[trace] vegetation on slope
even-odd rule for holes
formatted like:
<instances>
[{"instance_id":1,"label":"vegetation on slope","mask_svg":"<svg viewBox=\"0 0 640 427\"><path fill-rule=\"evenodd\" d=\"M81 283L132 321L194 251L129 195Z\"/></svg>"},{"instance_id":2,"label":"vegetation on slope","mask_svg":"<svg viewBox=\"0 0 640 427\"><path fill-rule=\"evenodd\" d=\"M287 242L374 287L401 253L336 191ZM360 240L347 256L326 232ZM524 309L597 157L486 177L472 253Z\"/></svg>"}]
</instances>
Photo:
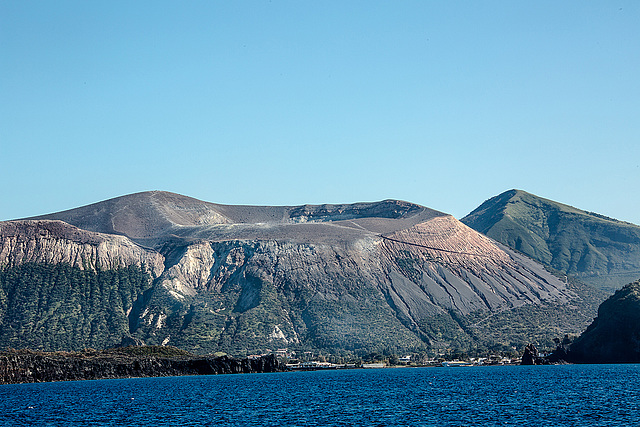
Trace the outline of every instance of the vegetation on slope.
<instances>
[{"instance_id":1,"label":"vegetation on slope","mask_svg":"<svg viewBox=\"0 0 640 427\"><path fill-rule=\"evenodd\" d=\"M151 285L150 275L141 268L133 266L112 270L84 270L64 264L44 264L28 263L0 269L0 348L28 348L36 350L80 350L86 348L105 348L119 343L123 337L129 333L129 321L126 315L136 302Z\"/></svg>"},{"instance_id":2,"label":"vegetation on slope","mask_svg":"<svg viewBox=\"0 0 640 427\"><path fill-rule=\"evenodd\" d=\"M169 336L171 345L199 354L209 354L220 351L240 356L283 348L301 353L307 351L351 357L374 353L389 354L487 354L498 351L521 350L529 341L548 347L554 338L582 330L593 317L598 300L580 302L581 311L572 306L526 306L498 313L478 312L467 316L451 311L431 316L412 329L403 326L381 297L370 289L334 282L343 298L337 300L314 292L309 284L284 286L254 277L250 299L246 283L231 284L217 292L209 292L180 303L161 286L153 288L148 274L136 267L105 271L88 271L62 264L26 264L0 269L0 348L26 348L49 351L60 350L104 349L118 344L124 336L134 335L148 344L161 345ZM162 310L163 316L148 319L135 317L142 311L152 311ZM559 330L558 325L574 325L572 330ZM161 322L161 331L155 327Z\"/></svg>"},{"instance_id":3,"label":"vegetation on slope","mask_svg":"<svg viewBox=\"0 0 640 427\"><path fill-rule=\"evenodd\" d=\"M520 190L510 190L485 202L461 221L474 229L559 271L576 277L583 281L606 291L610 291L640 277L640 226L613 219L538 197Z\"/></svg>"},{"instance_id":4,"label":"vegetation on slope","mask_svg":"<svg viewBox=\"0 0 640 427\"><path fill-rule=\"evenodd\" d=\"M150 320L141 322L133 333L149 344L160 344L168 338L170 344L197 353L221 351L240 356L284 348L301 352L308 351L335 354L361 354L385 350L399 353L413 349L425 351L427 347L423 341L401 324L380 294L369 287L351 287L338 277L331 280L335 293L323 294L314 288L314 283L275 283L271 277L253 277L244 266L219 290L212 289L178 301L161 287L155 287L148 303ZM163 318L161 329L156 327L158 316Z\"/></svg>"}]
</instances>

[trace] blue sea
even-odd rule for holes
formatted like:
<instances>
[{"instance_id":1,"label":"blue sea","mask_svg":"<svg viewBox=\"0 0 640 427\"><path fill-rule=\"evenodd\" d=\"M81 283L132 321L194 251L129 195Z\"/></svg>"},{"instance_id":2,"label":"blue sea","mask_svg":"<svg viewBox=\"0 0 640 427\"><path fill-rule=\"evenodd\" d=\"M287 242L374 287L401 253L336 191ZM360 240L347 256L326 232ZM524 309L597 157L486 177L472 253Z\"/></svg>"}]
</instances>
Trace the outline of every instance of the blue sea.
<instances>
[{"instance_id":1,"label":"blue sea","mask_svg":"<svg viewBox=\"0 0 640 427\"><path fill-rule=\"evenodd\" d=\"M563 365L559 366L508 366L441 368L391 368L368 370L342 370L261 374L151 378L8 385L0 386L0 425L6 426L271 426L640 426L640 365Z\"/></svg>"}]
</instances>

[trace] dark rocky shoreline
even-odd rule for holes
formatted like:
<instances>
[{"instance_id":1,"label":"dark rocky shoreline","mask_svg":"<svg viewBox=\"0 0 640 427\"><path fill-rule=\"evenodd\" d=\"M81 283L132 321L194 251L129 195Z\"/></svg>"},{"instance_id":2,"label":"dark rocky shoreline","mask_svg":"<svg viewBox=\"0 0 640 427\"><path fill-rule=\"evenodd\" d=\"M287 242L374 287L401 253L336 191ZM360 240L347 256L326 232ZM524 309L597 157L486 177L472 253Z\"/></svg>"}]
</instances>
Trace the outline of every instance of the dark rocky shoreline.
<instances>
[{"instance_id":1,"label":"dark rocky shoreline","mask_svg":"<svg viewBox=\"0 0 640 427\"><path fill-rule=\"evenodd\" d=\"M63 381L172 376L278 372L286 370L285 365L280 363L274 355L265 356L255 359L240 359L227 356L198 356L176 349L167 351L162 348L152 348L128 347L103 351L87 350L80 352L45 352L26 350L9 350L0 352L0 384L8 384Z\"/></svg>"},{"instance_id":2,"label":"dark rocky shoreline","mask_svg":"<svg viewBox=\"0 0 640 427\"><path fill-rule=\"evenodd\" d=\"M532 344L527 345L521 360L523 365L532 365L566 363L590 363L594 364L613 363L640 363L640 279L623 287L601 304L598 310L598 315L582 334L573 340L566 335L563 340L556 339L557 348L550 354L545 356L540 355L537 348Z\"/></svg>"}]
</instances>

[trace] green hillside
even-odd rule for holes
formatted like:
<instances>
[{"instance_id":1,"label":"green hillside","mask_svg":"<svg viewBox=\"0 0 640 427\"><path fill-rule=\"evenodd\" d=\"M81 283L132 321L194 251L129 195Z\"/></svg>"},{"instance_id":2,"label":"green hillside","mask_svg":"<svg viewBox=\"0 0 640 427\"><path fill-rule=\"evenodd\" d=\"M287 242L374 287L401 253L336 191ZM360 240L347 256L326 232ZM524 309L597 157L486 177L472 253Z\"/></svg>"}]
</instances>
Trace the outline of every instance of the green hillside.
<instances>
[{"instance_id":1,"label":"green hillside","mask_svg":"<svg viewBox=\"0 0 640 427\"><path fill-rule=\"evenodd\" d=\"M0 348L27 348L47 351L60 350L81 350L87 348L105 348L118 344L129 331L128 313L136 302L151 285L151 276L137 267L127 267L115 270L98 271L84 270L64 264L50 264L29 263L17 266L0 268Z\"/></svg>"},{"instance_id":2,"label":"green hillside","mask_svg":"<svg viewBox=\"0 0 640 427\"><path fill-rule=\"evenodd\" d=\"M600 289L611 292L640 277L640 226L620 221L532 195L520 190L510 190L487 201L460 221L466 225L559 271L573 276Z\"/></svg>"}]
</instances>

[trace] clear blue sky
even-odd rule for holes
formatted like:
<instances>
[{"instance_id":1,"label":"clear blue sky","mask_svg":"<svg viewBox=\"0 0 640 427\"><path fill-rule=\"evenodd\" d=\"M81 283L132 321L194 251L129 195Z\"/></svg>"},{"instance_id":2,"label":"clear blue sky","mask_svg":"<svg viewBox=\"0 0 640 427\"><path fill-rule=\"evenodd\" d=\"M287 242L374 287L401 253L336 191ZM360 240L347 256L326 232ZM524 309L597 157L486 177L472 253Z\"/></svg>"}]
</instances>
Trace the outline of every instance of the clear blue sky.
<instances>
[{"instance_id":1,"label":"clear blue sky","mask_svg":"<svg viewBox=\"0 0 640 427\"><path fill-rule=\"evenodd\" d=\"M636 1L372 1L195 1L185 2L73 1L0 1L0 221L63 210L138 191L168 190L212 202L231 204L291 205L403 199L462 217L490 197L514 188L640 225L640 3Z\"/></svg>"}]
</instances>

